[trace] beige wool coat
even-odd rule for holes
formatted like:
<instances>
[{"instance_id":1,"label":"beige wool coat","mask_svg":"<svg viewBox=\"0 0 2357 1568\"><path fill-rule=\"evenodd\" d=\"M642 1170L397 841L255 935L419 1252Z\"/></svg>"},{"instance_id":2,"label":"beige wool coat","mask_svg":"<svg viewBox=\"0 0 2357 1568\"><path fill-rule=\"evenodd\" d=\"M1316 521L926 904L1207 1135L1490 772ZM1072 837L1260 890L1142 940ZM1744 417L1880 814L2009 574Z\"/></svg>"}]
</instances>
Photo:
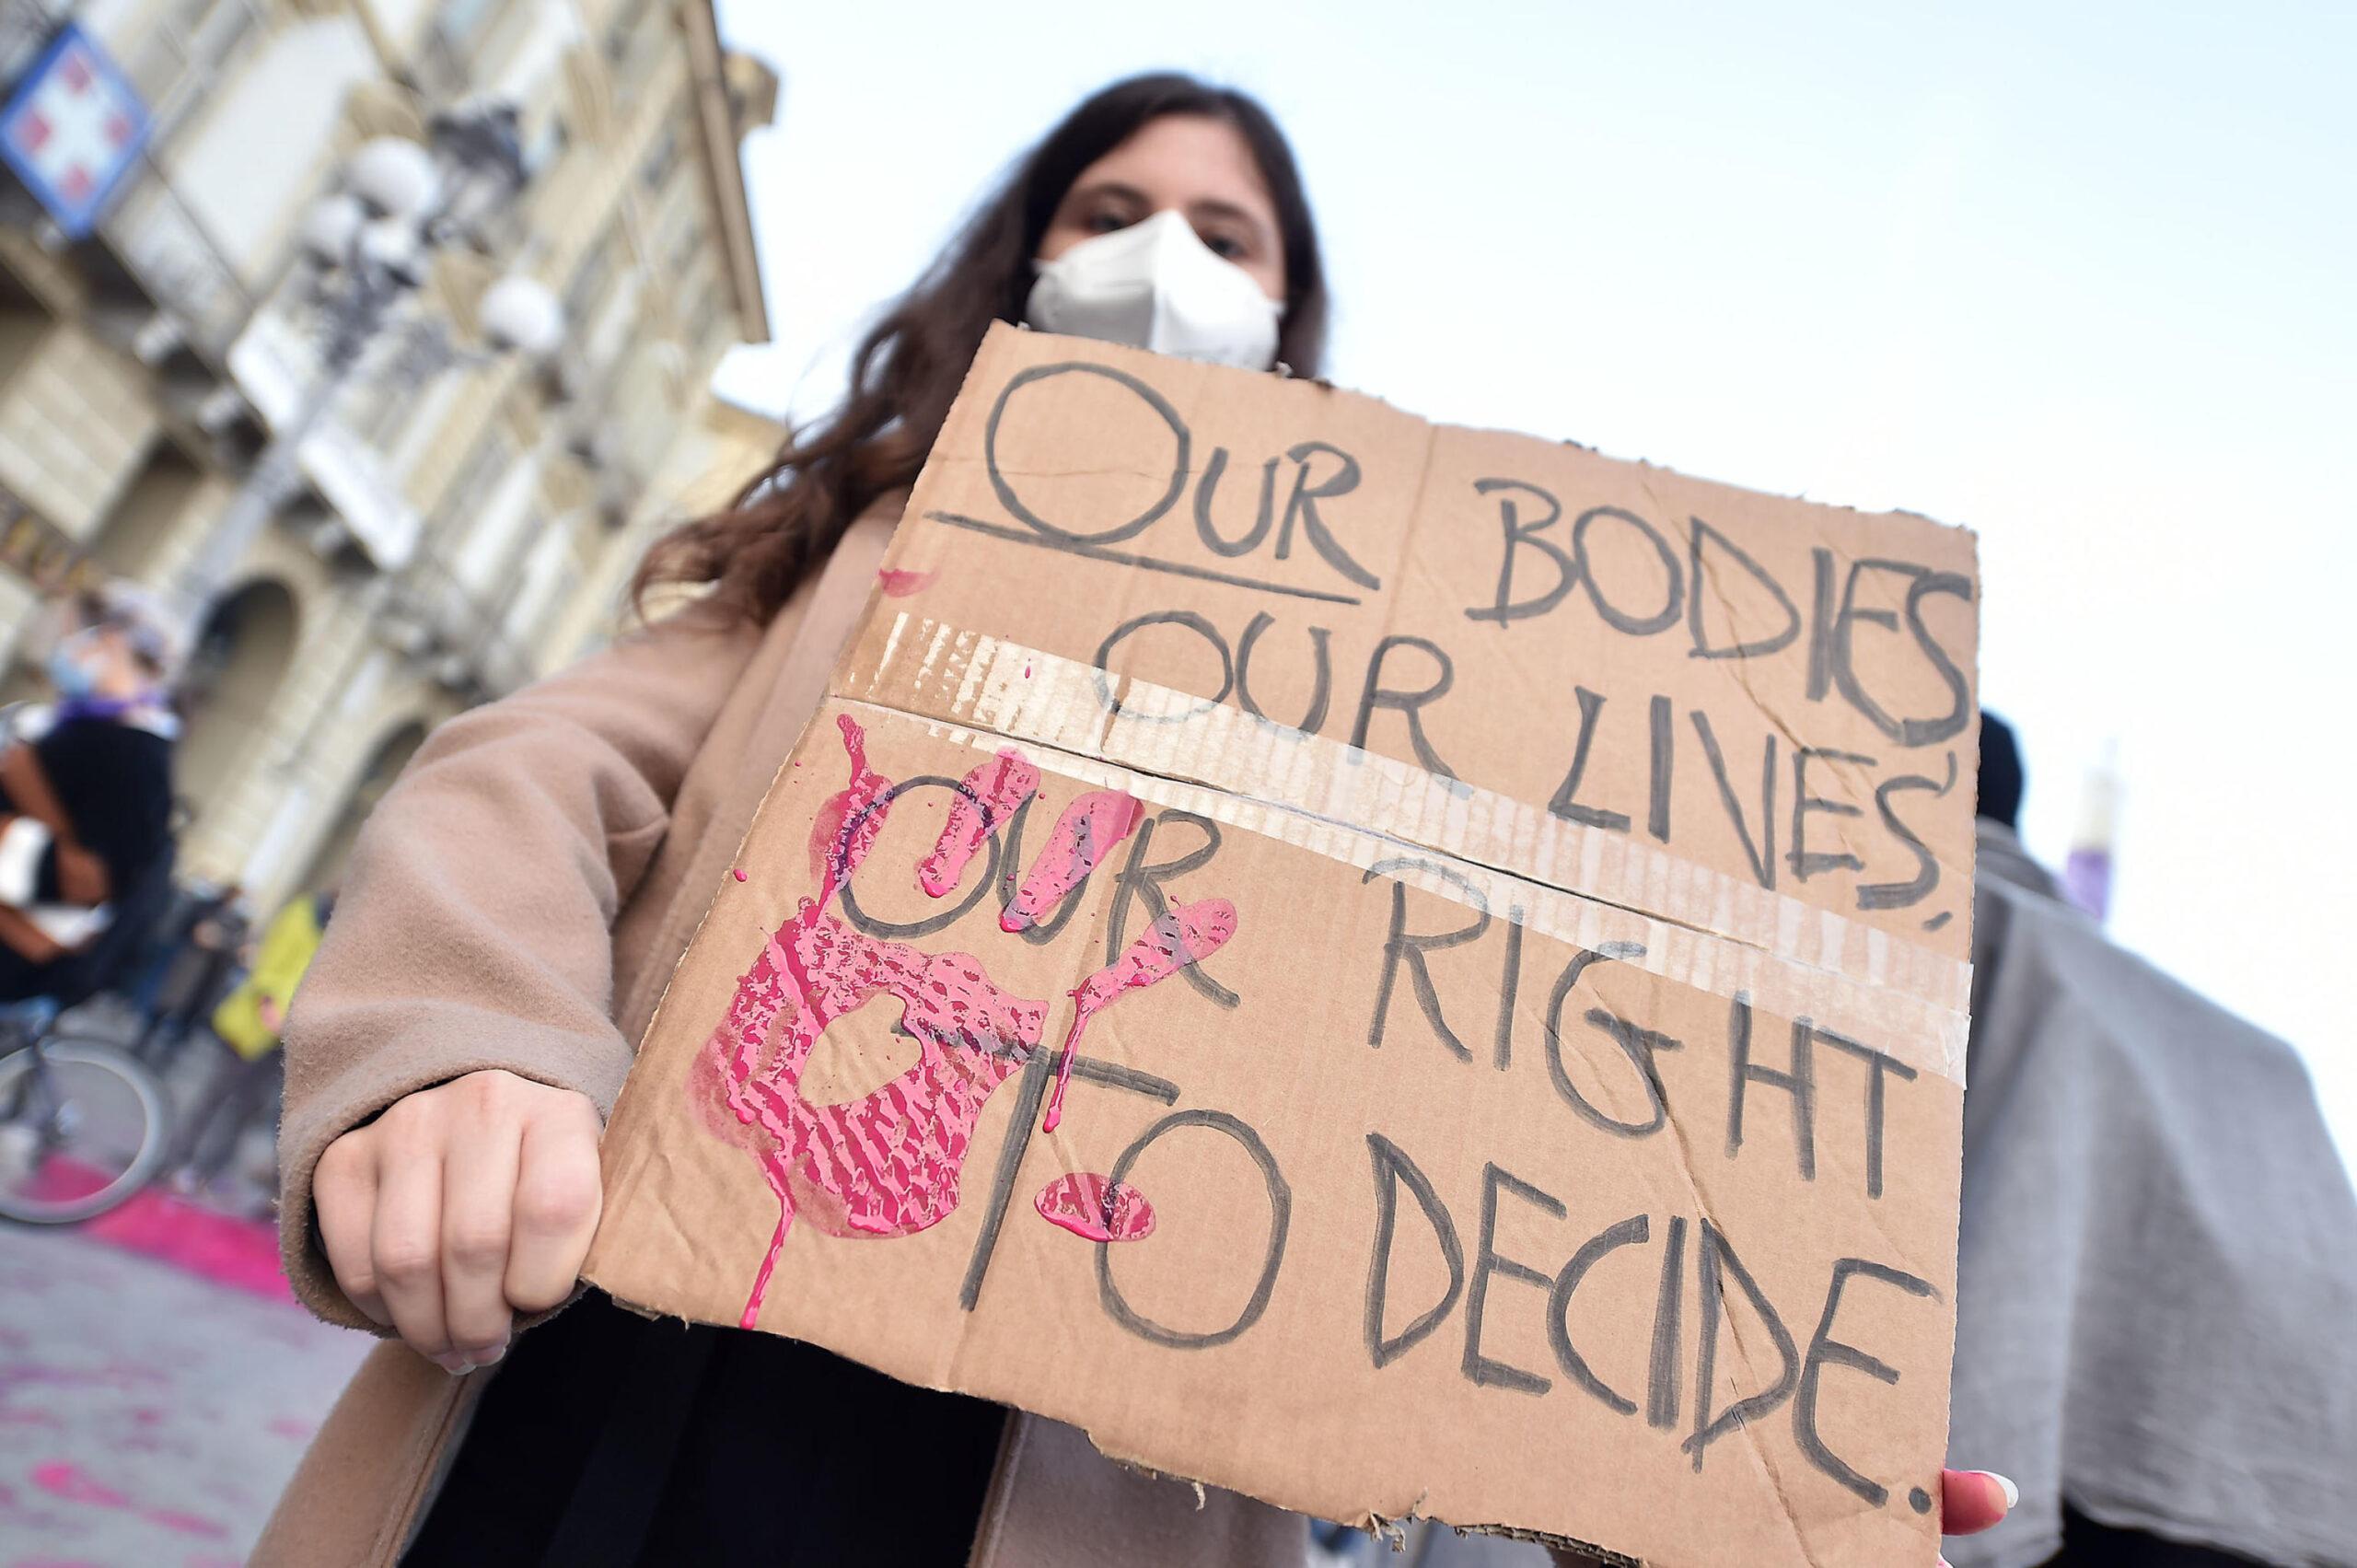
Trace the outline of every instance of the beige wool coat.
<instances>
[{"instance_id":1,"label":"beige wool coat","mask_svg":"<svg viewBox=\"0 0 2357 1568\"><path fill-rule=\"evenodd\" d=\"M694 607L550 679L441 726L370 817L327 937L292 1014L282 1141L284 1259L297 1295L325 1319L378 1332L340 1292L317 1241L310 1180L324 1148L403 1096L486 1068L580 1091L609 1113L663 988L867 603L901 497L870 510L766 627L733 624ZM970 1561L981 1568L1101 1564L1300 1565L1306 1558L1306 1521L1240 1496L1141 1476L1105 1460L1071 1427L1011 1413ZM313 1442L250 1561L262 1568L354 1568L397 1562L491 1373L454 1379L397 1342L370 1354Z\"/></svg>"}]
</instances>

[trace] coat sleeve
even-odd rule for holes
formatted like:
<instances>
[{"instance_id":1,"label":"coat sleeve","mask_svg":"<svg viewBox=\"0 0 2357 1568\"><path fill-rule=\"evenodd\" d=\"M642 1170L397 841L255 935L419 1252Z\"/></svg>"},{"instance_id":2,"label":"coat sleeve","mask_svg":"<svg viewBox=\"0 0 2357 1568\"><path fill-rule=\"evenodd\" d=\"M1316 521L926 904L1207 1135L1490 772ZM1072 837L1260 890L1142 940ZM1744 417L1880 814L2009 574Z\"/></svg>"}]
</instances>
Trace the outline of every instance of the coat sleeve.
<instances>
[{"instance_id":1,"label":"coat sleeve","mask_svg":"<svg viewBox=\"0 0 2357 1568\"><path fill-rule=\"evenodd\" d=\"M633 1048L611 1021L611 925L660 845L681 780L756 648L761 632L699 605L553 678L441 725L375 809L354 849L347 883L289 1019L281 1144L283 1249L289 1277L303 1302L331 1321L372 1328L336 1287L319 1240L311 1198L312 1173L326 1146L402 1097L481 1069L498 1069L587 1095L606 1115L632 1063Z\"/></svg>"}]
</instances>

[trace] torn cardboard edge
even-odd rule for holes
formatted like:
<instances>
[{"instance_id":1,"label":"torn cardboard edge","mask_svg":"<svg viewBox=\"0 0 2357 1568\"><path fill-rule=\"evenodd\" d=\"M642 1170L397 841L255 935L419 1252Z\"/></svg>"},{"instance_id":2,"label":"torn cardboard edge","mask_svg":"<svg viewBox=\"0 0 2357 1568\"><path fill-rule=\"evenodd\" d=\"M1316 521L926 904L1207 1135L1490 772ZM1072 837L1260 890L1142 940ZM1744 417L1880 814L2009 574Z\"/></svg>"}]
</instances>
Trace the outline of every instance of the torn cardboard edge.
<instances>
[{"instance_id":1,"label":"torn cardboard edge","mask_svg":"<svg viewBox=\"0 0 2357 1568\"><path fill-rule=\"evenodd\" d=\"M1457 1534L1493 1536L1576 1552L1609 1568L1643 1568L1643 1560L1567 1535L1499 1524L1457 1524L1422 1514L1421 1498L1405 1512L1395 1516L1371 1512L1336 1522L1350 1525L1388 1543L1395 1552L1403 1547L1405 1527L1420 1524L1437 1525ZM1112 1464L1147 1479L1192 1487L1198 1513L1205 1506L1206 1482L1121 1456L1100 1442L1094 1431L1083 1431L1093 1448Z\"/></svg>"},{"instance_id":2,"label":"torn cardboard edge","mask_svg":"<svg viewBox=\"0 0 2357 1568\"><path fill-rule=\"evenodd\" d=\"M1611 1568L1643 1568L1643 1560L1567 1535L1499 1524L1458 1523L1433 1518L1414 1504L1405 1513L1393 1516L1371 1512L1342 1521L1399 1547L1403 1527L1422 1523L1435 1524L1461 1535L1494 1536L1580 1553ZM1207 1482L1128 1457L1101 1440L1093 1430L1081 1429L1094 1450L1109 1462L1147 1479L1190 1487L1198 1513L1206 1506ZM677 1310L609 1293L614 1304L647 1323L675 1323L683 1330L706 1325ZM958 1379L946 1377L919 1385L937 1393L963 1393ZM1032 1413L1032 1420L1055 1419Z\"/></svg>"}]
</instances>

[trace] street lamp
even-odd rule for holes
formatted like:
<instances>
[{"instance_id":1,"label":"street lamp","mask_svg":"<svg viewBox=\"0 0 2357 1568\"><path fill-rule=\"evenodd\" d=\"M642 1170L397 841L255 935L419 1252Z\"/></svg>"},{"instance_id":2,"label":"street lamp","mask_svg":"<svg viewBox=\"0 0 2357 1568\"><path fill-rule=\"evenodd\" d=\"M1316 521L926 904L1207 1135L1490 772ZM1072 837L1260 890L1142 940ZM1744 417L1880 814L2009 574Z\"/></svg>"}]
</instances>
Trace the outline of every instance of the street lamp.
<instances>
[{"instance_id":1,"label":"street lamp","mask_svg":"<svg viewBox=\"0 0 2357 1568\"><path fill-rule=\"evenodd\" d=\"M299 232L299 240L306 259L318 265L331 265L348 251L361 226L367 221L368 214L360 198L347 192L336 192L318 201L308 210Z\"/></svg>"},{"instance_id":2,"label":"street lamp","mask_svg":"<svg viewBox=\"0 0 2357 1568\"><path fill-rule=\"evenodd\" d=\"M399 217L414 217L424 214L434 203L441 184L441 176L428 149L410 138L387 134L370 139L358 149L346 165L344 183L349 192L378 215Z\"/></svg>"},{"instance_id":3,"label":"street lamp","mask_svg":"<svg viewBox=\"0 0 2357 1568\"><path fill-rule=\"evenodd\" d=\"M430 273L433 251L452 245L483 246L482 226L531 176L520 145L514 105L484 100L436 115L431 124L433 148L400 136L378 136L364 144L343 166L338 189L312 204L298 226L298 243L313 285L319 368L288 418L278 424L239 489L179 580L178 594L193 615L222 587L272 517L303 489L299 450L322 424L361 360ZM482 300L482 323L491 354L470 353L453 346L438 322L413 329L388 373L422 381L452 366L513 352L538 358L555 350L563 331L562 306L546 287L528 276L512 273L493 285Z\"/></svg>"},{"instance_id":4,"label":"street lamp","mask_svg":"<svg viewBox=\"0 0 2357 1568\"><path fill-rule=\"evenodd\" d=\"M564 326L562 304L549 289L528 275L512 274L496 281L483 295L479 316L485 334L494 345L536 359L547 357L561 344Z\"/></svg>"}]
</instances>

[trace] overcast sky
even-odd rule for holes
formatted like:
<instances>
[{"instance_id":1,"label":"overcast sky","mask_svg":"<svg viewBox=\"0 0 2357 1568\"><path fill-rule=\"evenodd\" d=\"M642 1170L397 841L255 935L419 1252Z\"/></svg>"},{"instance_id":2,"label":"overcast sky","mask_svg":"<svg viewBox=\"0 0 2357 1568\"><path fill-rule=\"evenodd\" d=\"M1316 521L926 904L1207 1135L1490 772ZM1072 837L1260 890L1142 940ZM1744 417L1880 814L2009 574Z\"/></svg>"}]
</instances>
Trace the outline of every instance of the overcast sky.
<instances>
[{"instance_id":1,"label":"overcast sky","mask_svg":"<svg viewBox=\"0 0 2357 1568\"><path fill-rule=\"evenodd\" d=\"M731 356L718 385L737 401L808 418L840 390L843 350L867 315L913 277L986 181L1082 95L1119 75L1162 64L1206 72L1262 96L1294 137L1320 220L1338 301L1332 377L1437 420L1515 428L1765 490L1874 508L1903 506L1980 532L1984 579L1982 700L2018 726L2031 772L2025 837L2052 865L2067 849L2086 769L2113 743L2125 784L2111 927L2115 936L2302 1049L2346 1154L2357 1153L2357 1025L2348 991L2356 860L2350 682L2357 676L2357 8L1976 6L1927 20L1928 7L1537 5L1284 6L1209 0L1173 6L785 6L722 0L723 29L785 79L778 124L750 140L746 159L777 341Z\"/></svg>"}]
</instances>

